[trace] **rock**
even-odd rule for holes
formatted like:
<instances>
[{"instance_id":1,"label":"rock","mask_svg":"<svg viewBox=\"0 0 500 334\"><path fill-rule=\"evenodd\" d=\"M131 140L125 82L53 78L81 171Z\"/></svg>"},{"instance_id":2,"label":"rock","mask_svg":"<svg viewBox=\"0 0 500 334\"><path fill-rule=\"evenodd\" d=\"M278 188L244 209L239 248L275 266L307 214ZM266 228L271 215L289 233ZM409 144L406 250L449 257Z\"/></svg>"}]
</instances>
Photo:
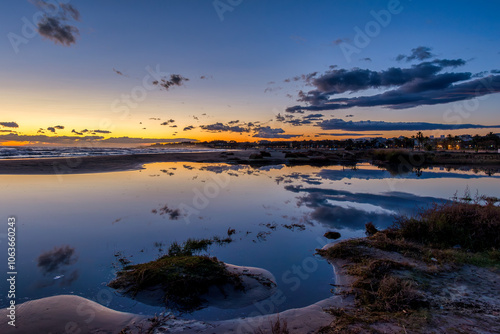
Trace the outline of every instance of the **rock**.
<instances>
[{"instance_id":1,"label":"rock","mask_svg":"<svg viewBox=\"0 0 500 334\"><path fill-rule=\"evenodd\" d=\"M325 237L329 239L337 239L341 237L341 234L338 232L333 231L329 231L324 234L324 238Z\"/></svg>"}]
</instances>

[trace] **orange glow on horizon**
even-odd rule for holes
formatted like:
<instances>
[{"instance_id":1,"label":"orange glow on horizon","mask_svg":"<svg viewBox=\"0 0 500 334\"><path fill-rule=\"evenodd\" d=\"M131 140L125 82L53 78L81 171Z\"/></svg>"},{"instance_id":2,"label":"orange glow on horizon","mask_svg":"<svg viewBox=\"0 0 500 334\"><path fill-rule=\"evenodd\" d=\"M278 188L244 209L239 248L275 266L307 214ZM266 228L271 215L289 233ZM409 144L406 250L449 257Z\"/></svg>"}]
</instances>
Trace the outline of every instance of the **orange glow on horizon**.
<instances>
[{"instance_id":1,"label":"orange glow on horizon","mask_svg":"<svg viewBox=\"0 0 500 334\"><path fill-rule=\"evenodd\" d=\"M25 146L29 144L31 144L34 142L24 141L8 141L4 142L0 142L0 146Z\"/></svg>"}]
</instances>

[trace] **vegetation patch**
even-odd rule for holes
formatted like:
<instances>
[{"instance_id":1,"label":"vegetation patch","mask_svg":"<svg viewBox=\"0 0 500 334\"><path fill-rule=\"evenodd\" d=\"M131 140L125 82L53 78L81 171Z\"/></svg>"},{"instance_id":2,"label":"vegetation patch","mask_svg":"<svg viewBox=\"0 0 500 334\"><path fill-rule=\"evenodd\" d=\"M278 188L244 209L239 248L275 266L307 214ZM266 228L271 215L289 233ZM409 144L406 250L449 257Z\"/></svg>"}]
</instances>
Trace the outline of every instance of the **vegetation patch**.
<instances>
[{"instance_id":1,"label":"vegetation patch","mask_svg":"<svg viewBox=\"0 0 500 334\"><path fill-rule=\"evenodd\" d=\"M238 288L243 289L240 276L229 272L223 262L214 257L194 254L207 249L213 242L228 242L227 239L189 239L181 244L175 242L170 245L167 255L162 256L156 260L142 264L128 265L117 273L117 277L108 284L112 288L119 290L128 295L135 297L140 293L146 290L161 290L163 294L161 298L165 306L185 311L192 311L200 308L205 301L201 296L207 293L210 287L230 284Z\"/></svg>"},{"instance_id":2,"label":"vegetation patch","mask_svg":"<svg viewBox=\"0 0 500 334\"><path fill-rule=\"evenodd\" d=\"M466 190L465 196L446 203L435 204L412 217L403 216L397 217L392 227L379 232L371 222L366 225L367 237L340 242L325 250L318 250L319 254L331 260L340 259L348 262L342 267L342 271L353 278L347 290L343 290L344 294L353 294L355 307L333 308L326 311L336 316L332 324L322 329L320 333L368 333L391 332L426 332L425 328L433 327L431 314L439 313L441 305L446 304L449 299L440 291L448 289L456 274L473 286L477 288L476 276L464 277L469 267L465 266L461 269L464 264L490 268L494 270L500 268L500 208L495 205L499 200L477 196L473 200ZM496 307L475 301L482 296L465 294L455 298L470 298L460 302L456 305L473 305L467 308L480 308L482 312L489 312ZM418 328L413 328L416 324L422 325ZM429 292L431 284L433 291Z\"/></svg>"},{"instance_id":3,"label":"vegetation patch","mask_svg":"<svg viewBox=\"0 0 500 334\"><path fill-rule=\"evenodd\" d=\"M402 216L396 219L393 229L404 239L415 241L431 247L440 248L450 248L465 249L474 252L486 251L500 246L500 207L495 205L496 199L485 199L487 204L480 204L484 198L477 197L473 200L467 192L461 199L440 204L435 204L430 208L423 210L413 217Z\"/></svg>"}]
</instances>

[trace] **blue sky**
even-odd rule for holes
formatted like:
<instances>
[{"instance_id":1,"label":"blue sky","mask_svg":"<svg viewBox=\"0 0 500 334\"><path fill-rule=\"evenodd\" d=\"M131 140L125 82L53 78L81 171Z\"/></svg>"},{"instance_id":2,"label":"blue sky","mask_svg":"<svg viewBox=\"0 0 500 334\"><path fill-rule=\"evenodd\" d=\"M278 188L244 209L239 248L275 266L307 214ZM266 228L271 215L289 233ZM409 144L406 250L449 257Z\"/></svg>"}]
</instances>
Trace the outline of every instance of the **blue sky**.
<instances>
[{"instance_id":1,"label":"blue sky","mask_svg":"<svg viewBox=\"0 0 500 334\"><path fill-rule=\"evenodd\" d=\"M301 138L341 138L342 129L331 129L331 136L317 135L324 132L319 123L332 118L354 122L365 121L451 123L459 114L461 124L499 125L497 79L493 77L492 88L476 102L469 101L465 111L453 114L448 111L467 100L397 109L381 105L329 110L319 107L321 116L308 124L302 118L310 113L287 115L301 122L282 122L275 119L277 114L285 115L287 108L298 105L308 107L308 102L298 101L300 90L305 93L317 90L315 79L284 82L285 79L317 72L315 78L324 78L328 71L344 70L351 74L354 67L380 73L392 67L409 68L418 64L443 59L464 61L459 67L443 67L439 73L471 73L468 79L450 82L451 86L498 74L485 71L500 70L500 21L497 17L500 7L499 1L347 1L266 1L262 0L178 1L41 1L7 0L0 3L2 37L0 123L15 122L19 127L2 127L1 142L17 141L31 144L56 142L62 136L67 144L84 129L90 130L86 140L101 140L126 137L171 140L176 138L245 140ZM167 80L172 73L190 79L166 89L157 86L131 105L125 105L123 97L148 80L147 66L160 69ZM26 29L26 19L37 31L49 17L61 18L63 12L67 17L59 23L76 28L75 40L64 45L52 35ZM398 87L375 85L354 91L326 92L327 99L373 96ZM346 57L343 48L356 45L356 36L360 30L371 35L357 51ZM410 56L417 47L424 47L432 55L426 58L396 61L398 55ZM486 133L499 128L449 130L452 133ZM387 24L378 24L373 13L386 13L392 8ZM69 5L80 14L76 21L65 8ZM176 127L161 125L162 121L174 118ZM392 131L383 135L411 134L404 131ZM65 128L54 132L46 129L57 125ZM110 131L102 134L91 130ZM192 125L194 130L183 130Z\"/></svg>"}]
</instances>

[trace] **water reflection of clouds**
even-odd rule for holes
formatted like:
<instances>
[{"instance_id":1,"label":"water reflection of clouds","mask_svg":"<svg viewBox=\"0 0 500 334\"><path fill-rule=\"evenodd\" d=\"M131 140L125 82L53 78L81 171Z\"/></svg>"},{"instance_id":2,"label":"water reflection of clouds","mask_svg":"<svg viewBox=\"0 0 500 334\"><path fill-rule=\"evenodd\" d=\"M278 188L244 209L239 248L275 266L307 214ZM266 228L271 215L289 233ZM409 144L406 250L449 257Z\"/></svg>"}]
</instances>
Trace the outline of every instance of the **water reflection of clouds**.
<instances>
[{"instance_id":1,"label":"water reflection of clouds","mask_svg":"<svg viewBox=\"0 0 500 334\"><path fill-rule=\"evenodd\" d=\"M312 174L301 173L297 172L293 172L293 173L283 175L275 177L275 182L279 185L281 182L286 183L291 183L295 181L300 181L307 184L314 185L318 185L322 184L321 179L316 177Z\"/></svg>"},{"instance_id":2,"label":"water reflection of clouds","mask_svg":"<svg viewBox=\"0 0 500 334\"><path fill-rule=\"evenodd\" d=\"M381 228L385 228L392 224L394 214L411 214L419 207L423 207L429 205L434 202L440 202L444 200L433 197L416 196L412 194L400 192L388 192L381 194L359 193L355 193L343 190L312 188L304 188L303 186L287 185L285 189L292 192L304 194L298 197L297 206L303 205L313 210L308 215L313 219L330 227L340 228L363 229L365 224L370 221Z\"/></svg>"},{"instance_id":3,"label":"water reflection of clouds","mask_svg":"<svg viewBox=\"0 0 500 334\"><path fill-rule=\"evenodd\" d=\"M355 208L359 210L364 211L368 213L383 214L392 215L396 215L397 213L396 211L385 209L381 207L374 205L366 203L361 203L345 201L345 202L333 200L327 200L327 203L333 206L339 206L345 208Z\"/></svg>"},{"instance_id":4,"label":"water reflection of clouds","mask_svg":"<svg viewBox=\"0 0 500 334\"><path fill-rule=\"evenodd\" d=\"M37 288L42 288L51 286L57 283L62 287L70 285L79 278L79 272L76 268L68 274L69 268L78 261L78 257L74 248L66 245L64 246L56 247L52 250L44 252L37 257L37 265L44 276L50 276L50 278L39 281L36 285ZM52 275L57 275L53 277Z\"/></svg>"},{"instance_id":5,"label":"water reflection of clouds","mask_svg":"<svg viewBox=\"0 0 500 334\"><path fill-rule=\"evenodd\" d=\"M37 259L37 265L41 270L44 275L49 274L62 269L67 266L74 264L77 260L77 256L74 248L64 245L66 246L56 247L53 250L42 253Z\"/></svg>"},{"instance_id":6,"label":"water reflection of clouds","mask_svg":"<svg viewBox=\"0 0 500 334\"><path fill-rule=\"evenodd\" d=\"M451 172L436 168L430 169L423 169L418 173L414 172L397 175L392 174L386 170L358 169L347 169L341 170L323 169L315 174L320 178L333 181L339 181L345 179L359 179L364 180L383 179L392 178L400 176L406 179L423 179L446 178L459 178L463 179L488 178L492 177L499 178L500 176L490 176L486 174L475 174L472 172L465 171Z\"/></svg>"},{"instance_id":7,"label":"water reflection of clouds","mask_svg":"<svg viewBox=\"0 0 500 334\"><path fill-rule=\"evenodd\" d=\"M199 169L201 171L207 171L212 172L218 174L229 171L238 172L244 171L248 174L250 167L246 165L207 165L209 166L204 166Z\"/></svg>"},{"instance_id":8,"label":"water reflection of clouds","mask_svg":"<svg viewBox=\"0 0 500 334\"><path fill-rule=\"evenodd\" d=\"M270 165L258 167L247 165L239 165L217 164L212 164L199 168L200 171L206 171L213 172L217 174L223 173L227 173L232 176L241 175L261 175L262 173L269 172L273 170L281 170L286 166L282 164L276 165ZM192 169L191 166L184 166L185 168Z\"/></svg>"}]
</instances>

